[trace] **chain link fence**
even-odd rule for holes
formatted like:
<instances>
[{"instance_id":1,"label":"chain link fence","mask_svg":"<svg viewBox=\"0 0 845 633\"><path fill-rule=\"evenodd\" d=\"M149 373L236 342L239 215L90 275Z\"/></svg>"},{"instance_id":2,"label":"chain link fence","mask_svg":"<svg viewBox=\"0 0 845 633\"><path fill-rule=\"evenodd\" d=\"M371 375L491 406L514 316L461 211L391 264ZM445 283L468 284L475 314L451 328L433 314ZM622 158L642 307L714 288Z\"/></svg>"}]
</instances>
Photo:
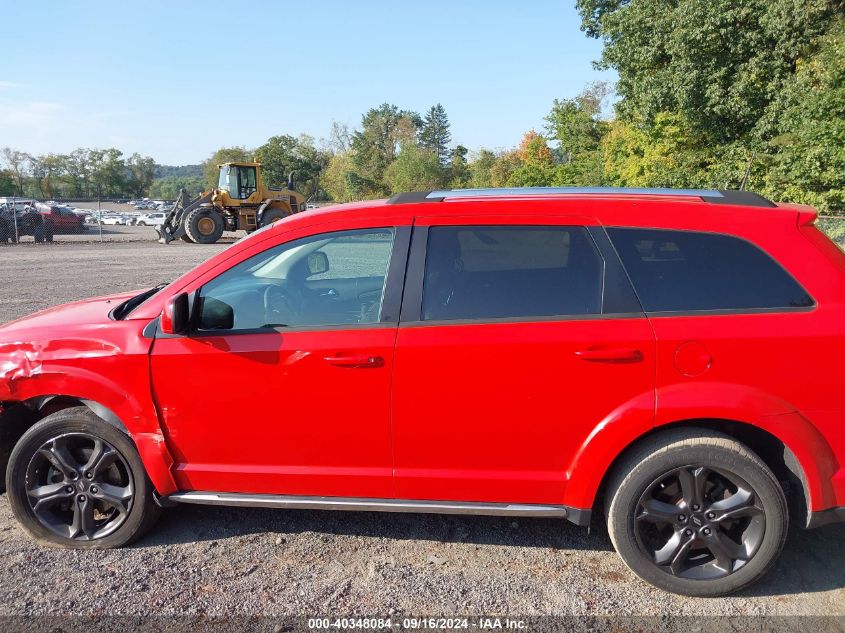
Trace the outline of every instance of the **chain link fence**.
<instances>
[{"instance_id":1,"label":"chain link fence","mask_svg":"<svg viewBox=\"0 0 845 633\"><path fill-rule=\"evenodd\" d=\"M162 221L168 209L166 201L86 200L62 201L41 201L25 198L0 197L0 245L9 244L64 242L115 242L156 241L157 237L154 226Z\"/></svg>"}]
</instances>

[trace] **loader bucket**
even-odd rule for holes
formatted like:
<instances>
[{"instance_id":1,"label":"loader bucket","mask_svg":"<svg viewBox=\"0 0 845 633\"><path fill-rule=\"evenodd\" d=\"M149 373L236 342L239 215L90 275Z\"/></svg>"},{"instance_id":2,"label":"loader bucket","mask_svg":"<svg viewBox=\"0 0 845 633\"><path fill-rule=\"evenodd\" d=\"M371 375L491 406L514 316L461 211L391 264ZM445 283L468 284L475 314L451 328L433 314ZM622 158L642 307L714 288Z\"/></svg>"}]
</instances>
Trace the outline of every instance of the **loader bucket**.
<instances>
[{"instance_id":1,"label":"loader bucket","mask_svg":"<svg viewBox=\"0 0 845 633\"><path fill-rule=\"evenodd\" d=\"M155 227L158 234L160 243L167 244L174 240L182 237L186 234L184 222L189 212L201 205L210 203L212 198L212 192L205 193L192 200L190 200L186 190L182 188L173 208L166 217L162 225Z\"/></svg>"}]
</instances>

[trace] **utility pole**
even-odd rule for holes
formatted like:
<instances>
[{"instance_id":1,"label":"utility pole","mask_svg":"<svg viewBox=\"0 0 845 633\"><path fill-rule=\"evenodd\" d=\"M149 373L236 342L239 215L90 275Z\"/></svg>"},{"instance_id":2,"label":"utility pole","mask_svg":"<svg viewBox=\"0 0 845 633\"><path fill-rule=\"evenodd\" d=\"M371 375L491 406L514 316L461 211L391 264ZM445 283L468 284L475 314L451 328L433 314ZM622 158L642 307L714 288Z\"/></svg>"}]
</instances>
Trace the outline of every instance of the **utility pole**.
<instances>
[{"instance_id":1,"label":"utility pole","mask_svg":"<svg viewBox=\"0 0 845 633\"><path fill-rule=\"evenodd\" d=\"M101 206L100 195L100 186L98 182L97 189L98 190L97 197L97 215L99 231L99 236L101 243L103 240L103 230Z\"/></svg>"},{"instance_id":2,"label":"utility pole","mask_svg":"<svg viewBox=\"0 0 845 633\"><path fill-rule=\"evenodd\" d=\"M19 243L19 237L17 217L17 205L16 198L12 196L12 215L14 220L15 238L15 243Z\"/></svg>"}]
</instances>

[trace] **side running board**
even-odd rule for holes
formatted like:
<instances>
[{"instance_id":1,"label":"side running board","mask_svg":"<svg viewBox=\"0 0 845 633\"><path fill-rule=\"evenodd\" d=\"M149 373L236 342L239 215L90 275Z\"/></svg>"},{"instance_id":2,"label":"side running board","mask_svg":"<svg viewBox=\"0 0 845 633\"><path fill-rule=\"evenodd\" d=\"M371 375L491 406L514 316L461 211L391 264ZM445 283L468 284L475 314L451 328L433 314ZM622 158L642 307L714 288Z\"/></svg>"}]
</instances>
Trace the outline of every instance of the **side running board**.
<instances>
[{"instance_id":1,"label":"side running board","mask_svg":"<svg viewBox=\"0 0 845 633\"><path fill-rule=\"evenodd\" d=\"M548 505L501 503L410 500L334 497L295 496L260 494L197 492L180 492L169 496L165 499L170 502L209 505L298 509L308 509L450 514L506 516L547 517L567 518L579 525L589 525L590 511L559 505Z\"/></svg>"}]
</instances>

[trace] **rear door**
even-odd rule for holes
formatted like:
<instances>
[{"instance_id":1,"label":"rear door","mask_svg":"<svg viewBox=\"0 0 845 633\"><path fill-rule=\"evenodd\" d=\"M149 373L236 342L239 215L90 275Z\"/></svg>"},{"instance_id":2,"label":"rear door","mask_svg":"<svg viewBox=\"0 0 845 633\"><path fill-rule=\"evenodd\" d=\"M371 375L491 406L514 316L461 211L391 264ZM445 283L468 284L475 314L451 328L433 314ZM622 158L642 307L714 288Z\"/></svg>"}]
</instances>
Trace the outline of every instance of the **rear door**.
<instances>
[{"instance_id":1,"label":"rear door","mask_svg":"<svg viewBox=\"0 0 845 633\"><path fill-rule=\"evenodd\" d=\"M419 219L415 228L396 350L392 406L396 497L414 499L562 504L571 463L593 432L617 420L619 412L635 406L646 416L654 416L654 337L603 232L574 217L497 218L481 225L476 218Z\"/></svg>"}]
</instances>

